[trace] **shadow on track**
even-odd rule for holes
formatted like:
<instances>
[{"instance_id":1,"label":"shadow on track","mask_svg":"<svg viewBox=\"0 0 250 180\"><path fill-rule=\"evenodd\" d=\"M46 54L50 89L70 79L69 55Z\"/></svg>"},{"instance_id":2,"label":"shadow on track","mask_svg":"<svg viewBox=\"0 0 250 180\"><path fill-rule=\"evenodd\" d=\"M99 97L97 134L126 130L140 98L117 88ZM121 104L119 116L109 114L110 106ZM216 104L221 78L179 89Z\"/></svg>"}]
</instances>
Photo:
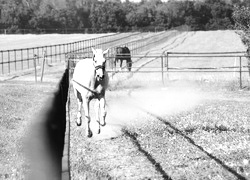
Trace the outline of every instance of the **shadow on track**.
<instances>
[{"instance_id":1,"label":"shadow on track","mask_svg":"<svg viewBox=\"0 0 250 180\"><path fill-rule=\"evenodd\" d=\"M173 125L169 122L168 122L161 117L149 112L144 110L144 112L145 112L150 115L154 117L158 120L162 122L165 125L169 127L175 131L175 133L181 136L187 140L188 142L192 144L207 155L209 157L214 160L214 161L220 165L225 169L231 173L240 180L247 180L246 178L239 174L233 169L230 167L226 165L219 159L215 156L209 153L202 147L195 143L193 139L192 139L186 135L180 130Z\"/></svg>"},{"instance_id":2,"label":"shadow on track","mask_svg":"<svg viewBox=\"0 0 250 180\"><path fill-rule=\"evenodd\" d=\"M123 130L123 133L131 139L133 143L144 156L146 156L146 157L151 163L155 168L156 171L159 172L164 180L172 180L170 176L165 172L160 164L161 163L156 162L156 161L147 151L143 149L137 139L137 135L128 131L129 130Z\"/></svg>"}]
</instances>

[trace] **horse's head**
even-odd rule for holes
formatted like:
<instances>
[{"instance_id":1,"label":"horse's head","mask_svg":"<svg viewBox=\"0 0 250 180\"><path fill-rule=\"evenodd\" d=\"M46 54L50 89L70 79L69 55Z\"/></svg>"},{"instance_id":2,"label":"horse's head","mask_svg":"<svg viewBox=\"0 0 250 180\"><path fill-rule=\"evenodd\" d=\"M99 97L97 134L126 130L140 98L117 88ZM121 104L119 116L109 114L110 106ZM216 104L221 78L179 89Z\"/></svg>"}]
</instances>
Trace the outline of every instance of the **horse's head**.
<instances>
[{"instance_id":1,"label":"horse's head","mask_svg":"<svg viewBox=\"0 0 250 180\"><path fill-rule=\"evenodd\" d=\"M101 49L96 49L92 48L93 54L93 62L95 69L96 73L96 77L98 81L103 79L104 78L104 74L106 59L106 54L108 53L109 49L108 49L104 51Z\"/></svg>"},{"instance_id":2,"label":"horse's head","mask_svg":"<svg viewBox=\"0 0 250 180\"><path fill-rule=\"evenodd\" d=\"M116 47L116 54L122 54L123 52L123 48L121 47Z\"/></svg>"},{"instance_id":3,"label":"horse's head","mask_svg":"<svg viewBox=\"0 0 250 180\"><path fill-rule=\"evenodd\" d=\"M124 46L124 53L130 53L130 51L128 47L126 46Z\"/></svg>"}]
</instances>

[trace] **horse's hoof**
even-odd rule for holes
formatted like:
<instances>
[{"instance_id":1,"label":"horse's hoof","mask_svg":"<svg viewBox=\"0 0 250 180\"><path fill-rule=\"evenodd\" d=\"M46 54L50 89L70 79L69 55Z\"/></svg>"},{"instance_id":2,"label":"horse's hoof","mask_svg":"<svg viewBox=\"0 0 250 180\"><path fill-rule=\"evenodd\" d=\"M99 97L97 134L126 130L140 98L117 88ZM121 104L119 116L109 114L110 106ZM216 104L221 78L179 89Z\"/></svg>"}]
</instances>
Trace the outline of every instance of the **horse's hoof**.
<instances>
[{"instance_id":1,"label":"horse's hoof","mask_svg":"<svg viewBox=\"0 0 250 180\"><path fill-rule=\"evenodd\" d=\"M82 122L81 118L76 120L76 124L77 126L81 126Z\"/></svg>"},{"instance_id":2,"label":"horse's hoof","mask_svg":"<svg viewBox=\"0 0 250 180\"><path fill-rule=\"evenodd\" d=\"M93 135L92 131L90 130L89 130L86 136L89 138L91 138Z\"/></svg>"},{"instance_id":3,"label":"horse's hoof","mask_svg":"<svg viewBox=\"0 0 250 180\"><path fill-rule=\"evenodd\" d=\"M105 126L106 124L105 120L104 122L100 122L100 124L101 126Z\"/></svg>"},{"instance_id":4,"label":"horse's hoof","mask_svg":"<svg viewBox=\"0 0 250 180\"><path fill-rule=\"evenodd\" d=\"M76 122L77 127L78 126L81 126L81 123Z\"/></svg>"}]
</instances>

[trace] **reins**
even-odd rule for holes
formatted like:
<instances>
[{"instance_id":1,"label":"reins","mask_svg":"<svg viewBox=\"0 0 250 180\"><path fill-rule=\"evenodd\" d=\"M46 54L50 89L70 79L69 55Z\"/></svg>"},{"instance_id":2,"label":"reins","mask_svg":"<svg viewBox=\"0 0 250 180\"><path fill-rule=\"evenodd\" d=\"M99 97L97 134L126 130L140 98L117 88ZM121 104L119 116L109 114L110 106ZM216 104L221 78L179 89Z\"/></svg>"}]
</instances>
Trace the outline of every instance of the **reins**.
<instances>
[{"instance_id":1,"label":"reins","mask_svg":"<svg viewBox=\"0 0 250 180\"><path fill-rule=\"evenodd\" d=\"M93 93L93 94L97 94L97 91L91 89L83 85L76 81L77 80L72 79L73 83L74 82L80 86Z\"/></svg>"}]
</instances>

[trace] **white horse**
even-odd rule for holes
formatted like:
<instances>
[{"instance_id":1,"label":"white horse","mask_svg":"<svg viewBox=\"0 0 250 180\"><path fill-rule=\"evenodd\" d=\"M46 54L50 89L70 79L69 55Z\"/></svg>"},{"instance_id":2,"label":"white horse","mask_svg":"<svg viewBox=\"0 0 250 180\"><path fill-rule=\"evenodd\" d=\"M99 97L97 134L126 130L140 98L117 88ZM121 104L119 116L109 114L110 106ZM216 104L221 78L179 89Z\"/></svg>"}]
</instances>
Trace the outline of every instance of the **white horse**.
<instances>
[{"instance_id":1,"label":"white horse","mask_svg":"<svg viewBox=\"0 0 250 180\"><path fill-rule=\"evenodd\" d=\"M83 105L85 117L87 121L86 122L86 137L92 137L92 132L90 128L90 122L91 120L89 114L89 104L92 99L97 99L95 105L95 109L97 125L97 133L100 134L100 126L105 126L106 109L105 106L106 105L105 98L105 91L107 88L109 79L106 70L105 72L106 55L110 49L104 51L101 49L96 49L92 48L93 54L93 59L84 59L79 61L76 65L73 75L72 81L73 85L74 93L77 98L78 104L78 110L76 123L79 127L82 123L82 119L81 110ZM99 116L100 113L101 119Z\"/></svg>"}]
</instances>

